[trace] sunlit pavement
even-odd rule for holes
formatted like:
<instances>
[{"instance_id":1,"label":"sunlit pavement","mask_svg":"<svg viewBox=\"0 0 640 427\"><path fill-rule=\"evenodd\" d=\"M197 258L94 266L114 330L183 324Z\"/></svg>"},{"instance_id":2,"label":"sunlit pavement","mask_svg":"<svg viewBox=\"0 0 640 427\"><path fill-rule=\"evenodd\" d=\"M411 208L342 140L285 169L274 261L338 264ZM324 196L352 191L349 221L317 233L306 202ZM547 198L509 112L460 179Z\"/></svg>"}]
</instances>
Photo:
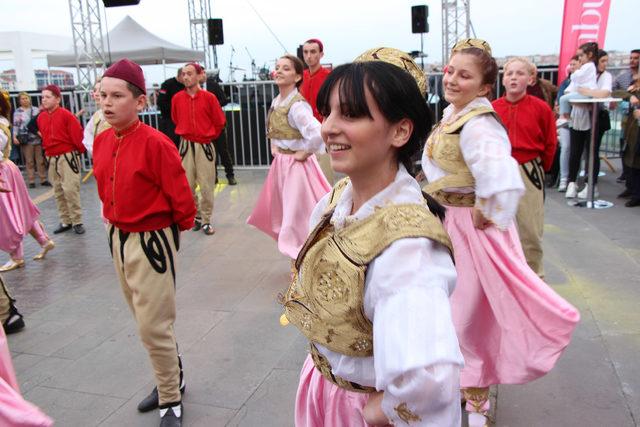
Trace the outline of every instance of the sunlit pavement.
<instances>
[{"instance_id":1,"label":"sunlit pavement","mask_svg":"<svg viewBox=\"0 0 640 427\"><path fill-rule=\"evenodd\" d=\"M265 175L263 171L238 171L239 186L219 185L214 210L216 234L208 237L201 232L183 232L178 271L178 304L177 337L184 357L187 385L184 423L188 426L293 426L293 406L299 371L307 351L305 341L293 326L280 327L277 294L287 286L290 262L279 254L273 241L245 224ZM116 280L92 178L81 187L86 235L67 233L53 237L57 246L43 262L30 261L39 248L29 236L26 240L26 268L3 274L27 323L25 330L8 338L22 393L63 426L156 426L158 413L138 414L135 405L153 388L151 368ZM611 209L597 211L568 207L562 195L553 189L546 194L545 263L548 283L581 310L582 320L570 346L550 375L525 386L501 386L498 391L497 426L634 426L640 416L640 208L625 208L615 197L623 188L614 182L618 173L607 172L599 184L601 197L617 204ZM57 218L54 201L39 187L30 193L41 201L42 218L49 232L56 228Z\"/></svg>"}]
</instances>

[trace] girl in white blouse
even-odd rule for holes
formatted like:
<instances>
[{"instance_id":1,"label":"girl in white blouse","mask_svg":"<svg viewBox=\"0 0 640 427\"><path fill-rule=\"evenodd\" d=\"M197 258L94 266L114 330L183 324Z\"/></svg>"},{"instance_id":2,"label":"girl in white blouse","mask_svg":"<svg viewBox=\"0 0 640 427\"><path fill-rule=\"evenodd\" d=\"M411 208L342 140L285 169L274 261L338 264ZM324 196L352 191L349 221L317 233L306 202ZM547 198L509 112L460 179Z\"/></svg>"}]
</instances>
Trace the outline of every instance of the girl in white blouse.
<instances>
[{"instance_id":1,"label":"girl in white blouse","mask_svg":"<svg viewBox=\"0 0 640 427\"><path fill-rule=\"evenodd\" d=\"M461 386L466 400L470 426L488 425L489 387L496 384L522 384L542 376L552 368L568 344L579 317L577 310L553 291L527 265L513 219L524 188L516 161L511 157L508 136L487 98L496 80L498 69L488 44L479 39L464 39L455 46L443 78L445 99L451 104L444 110L442 121L430 136L423 153L422 166L429 184L424 189L447 206L445 226L452 242L458 279L451 301L453 318L465 363L461 376Z\"/></svg>"}]
</instances>

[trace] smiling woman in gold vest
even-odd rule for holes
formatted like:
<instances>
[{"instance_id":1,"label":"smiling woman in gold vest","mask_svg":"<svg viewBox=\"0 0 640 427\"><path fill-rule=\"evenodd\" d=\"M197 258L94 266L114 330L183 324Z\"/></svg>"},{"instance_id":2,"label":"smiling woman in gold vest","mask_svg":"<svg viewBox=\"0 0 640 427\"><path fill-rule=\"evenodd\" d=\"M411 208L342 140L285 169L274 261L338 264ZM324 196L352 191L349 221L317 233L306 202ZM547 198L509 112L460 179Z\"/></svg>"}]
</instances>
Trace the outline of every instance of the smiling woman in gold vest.
<instances>
[{"instance_id":1,"label":"smiling woman in gold vest","mask_svg":"<svg viewBox=\"0 0 640 427\"><path fill-rule=\"evenodd\" d=\"M416 80L400 67L377 59L385 59L417 69L410 57L395 49L384 48L372 51L358 62L337 67L326 80L318 95L318 108L323 115L322 134L329 152L333 169L348 176L318 203L311 217L311 232L296 261L296 275L284 298L283 324L292 323L309 339L311 352L302 369L296 401L295 426L367 426L371 425L460 426L459 371L463 362L453 326L448 298L456 278L450 251L450 243L439 217L443 215L443 208L431 199L428 206L419 186L411 174L411 157L425 140L430 128L430 113Z\"/></svg>"}]
</instances>

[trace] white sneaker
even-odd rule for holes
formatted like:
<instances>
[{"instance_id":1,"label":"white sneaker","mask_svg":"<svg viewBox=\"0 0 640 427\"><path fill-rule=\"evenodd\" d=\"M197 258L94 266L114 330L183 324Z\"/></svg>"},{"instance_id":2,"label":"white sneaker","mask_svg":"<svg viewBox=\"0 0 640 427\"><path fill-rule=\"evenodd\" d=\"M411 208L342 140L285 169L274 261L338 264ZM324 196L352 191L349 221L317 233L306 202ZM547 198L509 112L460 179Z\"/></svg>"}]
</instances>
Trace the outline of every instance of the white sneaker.
<instances>
[{"instance_id":1,"label":"white sneaker","mask_svg":"<svg viewBox=\"0 0 640 427\"><path fill-rule=\"evenodd\" d=\"M578 198L583 199L588 199L589 195L589 186L590 185L586 184L582 191L580 191L577 195ZM596 185L594 195L594 199L596 199L599 197L599 193Z\"/></svg>"},{"instance_id":2,"label":"white sneaker","mask_svg":"<svg viewBox=\"0 0 640 427\"><path fill-rule=\"evenodd\" d=\"M561 178L560 181L558 188L558 192L565 192L567 189L567 179L565 178Z\"/></svg>"},{"instance_id":3,"label":"white sneaker","mask_svg":"<svg viewBox=\"0 0 640 427\"><path fill-rule=\"evenodd\" d=\"M567 126L569 122L569 120L565 118L561 117L557 119L556 124L557 128L561 128Z\"/></svg>"},{"instance_id":4,"label":"white sneaker","mask_svg":"<svg viewBox=\"0 0 640 427\"><path fill-rule=\"evenodd\" d=\"M577 187L575 182L570 182L567 187L567 189L565 195L566 198L575 198L577 195Z\"/></svg>"}]
</instances>

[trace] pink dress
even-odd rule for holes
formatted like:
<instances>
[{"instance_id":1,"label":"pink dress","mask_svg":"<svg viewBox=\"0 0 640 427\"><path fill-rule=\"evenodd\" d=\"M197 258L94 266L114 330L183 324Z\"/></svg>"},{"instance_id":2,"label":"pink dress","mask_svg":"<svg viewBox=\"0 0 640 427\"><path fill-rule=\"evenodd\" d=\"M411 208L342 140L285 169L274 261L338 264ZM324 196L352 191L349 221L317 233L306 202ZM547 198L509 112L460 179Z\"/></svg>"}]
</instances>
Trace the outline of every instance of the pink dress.
<instances>
[{"instance_id":1,"label":"pink dress","mask_svg":"<svg viewBox=\"0 0 640 427\"><path fill-rule=\"evenodd\" d=\"M473 226L471 207L447 206L445 227L451 238L458 276L456 288L451 297L453 319L465 362L461 375L461 387L486 387L496 384L517 384L526 383L542 376L551 370L570 341L572 333L579 319L579 312L545 283L527 266L513 218L524 188L515 160L510 156L510 144L504 128L489 113L469 119L460 132L460 147L465 161L475 180L475 187L447 188L445 192L464 193L474 192L484 203L479 205L485 217L495 223L482 231ZM428 182L434 182L447 174L424 151L422 162ZM484 98L478 98L472 102L455 117L459 117L475 107L492 105ZM454 121L452 108L446 108L442 121L450 123Z\"/></svg>"},{"instance_id":2,"label":"pink dress","mask_svg":"<svg viewBox=\"0 0 640 427\"><path fill-rule=\"evenodd\" d=\"M38 209L30 198L23 178L17 166L8 159L0 160L0 178L3 182L3 186L11 190L11 192L5 193L0 192L0 250L11 253L14 253L20 246L25 235L27 235L39 217L40 213Z\"/></svg>"},{"instance_id":3,"label":"pink dress","mask_svg":"<svg viewBox=\"0 0 640 427\"><path fill-rule=\"evenodd\" d=\"M0 426L23 427L48 426L53 425L53 421L40 411L37 407L23 399L19 392L19 388L16 379L4 330L0 327Z\"/></svg>"},{"instance_id":4,"label":"pink dress","mask_svg":"<svg viewBox=\"0 0 640 427\"><path fill-rule=\"evenodd\" d=\"M246 223L254 226L277 241L279 252L295 260L309 233L308 225L311 214L318 201L332 189L313 154L302 162L295 160L292 154L279 154L275 156L257 202ZM314 117L310 106L305 102L295 102L291 107L288 116L289 124L303 135L303 140L272 140L272 144L284 150L314 152L322 149L323 143L320 133L320 124ZM287 98L281 101L279 95L273 102L274 106L287 104L298 92L294 90Z\"/></svg>"}]
</instances>

